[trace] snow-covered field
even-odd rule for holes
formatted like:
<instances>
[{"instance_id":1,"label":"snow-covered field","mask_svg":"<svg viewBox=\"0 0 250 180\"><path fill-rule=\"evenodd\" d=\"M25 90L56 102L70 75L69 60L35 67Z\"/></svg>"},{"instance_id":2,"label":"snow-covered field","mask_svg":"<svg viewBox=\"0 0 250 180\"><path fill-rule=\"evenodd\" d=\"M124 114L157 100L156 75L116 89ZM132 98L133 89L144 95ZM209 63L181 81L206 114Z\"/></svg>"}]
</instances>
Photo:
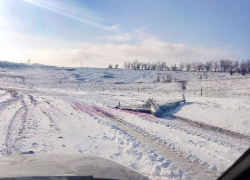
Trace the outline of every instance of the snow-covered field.
<instances>
[{"instance_id":1,"label":"snow-covered field","mask_svg":"<svg viewBox=\"0 0 250 180\"><path fill-rule=\"evenodd\" d=\"M94 69L90 68L74 69L45 69L33 68L22 69L0 69L0 152L2 156L31 153L40 154L63 154L90 153L116 162L140 173L151 179L215 179L233 163L250 145L250 75L244 76L236 74L230 77L229 73L177 72L111 69ZM149 98L153 98L159 102L182 97L184 92L187 102L157 118L150 114L139 113L119 110L114 108L120 100L121 105L141 104ZM173 82L156 82L158 76L163 78L167 74L171 74ZM180 80L187 80L186 89L181 88Z\"/></svg>"}]
</instances>

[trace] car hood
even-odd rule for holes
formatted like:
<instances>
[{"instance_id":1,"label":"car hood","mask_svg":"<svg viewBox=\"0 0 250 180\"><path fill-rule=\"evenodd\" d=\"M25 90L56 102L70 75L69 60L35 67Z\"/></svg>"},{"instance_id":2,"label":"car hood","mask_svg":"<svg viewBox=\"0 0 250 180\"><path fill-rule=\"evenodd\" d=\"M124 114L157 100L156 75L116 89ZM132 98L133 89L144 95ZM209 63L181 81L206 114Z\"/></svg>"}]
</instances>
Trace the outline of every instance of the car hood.
<instances>
[{"instance_id":1,"label":"car hood","mask_svg":"<svg viewBox=\"0 0 250 180\"><path fill-rule=\"evenodd\" d=\"M140 174L118 164L114 162L102 158L87 154L83 154L75 155L65 154L55 155L53 154L39 155L31 154L33 155L28 155L10 156L0 157L0 178L9 178L32 177L38 177L73 176L81 176L85 177L89 176L94 178L109 179L142 179L140 180L148 179Z\"/></svg>"}]
</instances>

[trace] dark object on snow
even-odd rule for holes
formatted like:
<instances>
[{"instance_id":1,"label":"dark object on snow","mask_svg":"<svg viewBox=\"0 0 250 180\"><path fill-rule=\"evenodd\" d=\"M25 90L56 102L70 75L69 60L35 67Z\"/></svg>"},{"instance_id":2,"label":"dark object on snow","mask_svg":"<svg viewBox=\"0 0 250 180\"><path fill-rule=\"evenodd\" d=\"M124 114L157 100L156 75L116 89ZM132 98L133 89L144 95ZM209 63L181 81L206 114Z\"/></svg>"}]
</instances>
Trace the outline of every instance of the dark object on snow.
<instances>
[{"instance_id":1,"label":"dark object on snow","mask_svg":"<svg viewBox=\"0 0 250 180\"><path fill-rule=\"evenodd\" d=\"M65 69L63 70L70 71L75 71L77 69L73 68L69 68L71 69Z\"/></svg>"},{"instance_id":2,"label":"dark object on snow","mask_svg":"<svg viewBox=\"0 0 250 180\"><path fill-rule=\"evenodd\" d=\"M105 78L115 78L113 74L107 74L101 77Z\"/></svg>"},{"instance_id":3,"label":"dark object on snow","mask_svg":"<svg viewBox=\"0 0 250 180\"><path fill-rule=\"evenodd\" d=\"M119 103L118 106L116 108L124 110L128 110L141 112L150 113L154 114L155 116L159 116L163 113L169 109L174 107L179 104L182 103L186 102L186 100L184 94L183 95L183 99L179 99L168 101L164 103L160 104L158 104L152 99L148 99L148 101L144 104L140 106L121 106L119 101Z\"/></svg>"},{"instance_id":4,"label":"dark object on snow","mask_svg":"<svg viewBox=\"0 0 250 180\"><path fill-rule=\"evenodd\" d=\"M19 154L35 154L34 151L28 151L26 152L22 152Z\"/></svg>"}]
</instances>

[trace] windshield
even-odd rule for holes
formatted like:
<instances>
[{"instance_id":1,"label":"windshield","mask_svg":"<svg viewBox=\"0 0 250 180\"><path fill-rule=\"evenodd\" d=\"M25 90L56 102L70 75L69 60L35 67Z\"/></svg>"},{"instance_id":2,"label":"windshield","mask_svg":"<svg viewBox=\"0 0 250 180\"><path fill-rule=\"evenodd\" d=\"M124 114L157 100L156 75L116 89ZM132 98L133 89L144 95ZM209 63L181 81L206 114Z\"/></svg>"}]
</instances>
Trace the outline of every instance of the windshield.
<instances>
[{"instance_id":1,"label":"windshield","mask_svg":"<svg viewBox=\"0 0 250 180\"><path fill-rule=\"evenodd\" d=\"M132 1L94 0L88 1L72 0L0 0L0 153L2 157L34 155L69 154L89 154L115 162L150 179L216 179L250 147L250 93L249 18L250 1L213 1L209 0L199 1L154 1L144 0Z\"/></svg>"}]
</instances>

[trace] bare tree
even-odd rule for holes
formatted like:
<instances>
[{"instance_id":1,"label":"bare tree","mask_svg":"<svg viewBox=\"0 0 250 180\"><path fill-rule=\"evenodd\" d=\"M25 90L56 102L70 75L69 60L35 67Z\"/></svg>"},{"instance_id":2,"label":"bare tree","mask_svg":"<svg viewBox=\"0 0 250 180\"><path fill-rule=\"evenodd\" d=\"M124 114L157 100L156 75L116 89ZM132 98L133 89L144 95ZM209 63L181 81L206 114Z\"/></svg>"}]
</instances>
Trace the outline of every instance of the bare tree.
<instances>
[{"instance_id":1,"label":"bare tree","mask_svg":"<svg viewBox=\"0 0 250 180\"><path fill-rule=\"evenodd\" d=\"M215 61L213 65L214 70L215 72L219 71L219 68L220 66L218 61Z\"/></svg>"},{"instance_id":2,"label":"bare tree","mask_svg":"<svg viewBox=\"0 0 250 180\"><path fill-rule=\"evenodd\" d=\"M161 70L161 62L157 62L156 65L156 70Z\"/></svg>"},{"instance_id":3,"label":"bare tree","mask_svg":"<svg viewBox=\"0 0 250 180\"><path fill-rule=\"evenodd\" d=\"M189 71L191 70L191 63L186 63L186 70Z\"/></svg>"},{"instance_id":4,"label":"bare tree","mask_svg":"<svg viewBox=\"0 0 250 180\"><path fill-rule=\"evenodd\" d=\"M137 71L138 70L141 69L141 64L143 63L138 62L136 66Z\"/></svg>"},{"instance_id":5,"label":"bare tree","mask_svg":"<svg viewBox=\"0 0 250 180\"><path fill-rule=\"evenodd\" d=\"M192 61L191 67L193 71L196 71L197 69L197 63L193 62Z\"/></svg>"},{"instance_id":6,"label":"bare tree","mask_svg":"<svg viewBox=\"0 0 250 180\"><path fill-rule=\"evenodd\" d=\"M131 69L132 69L136 70L138 67L138 63L139 63L137 59L133 61L131 65Z\"/></svg>"},{"instance_id":7,"label":"bare tree","mask_svg":"<svg viewBox=\"0 0 250 180\"><path fill-rule=\"evenodd\" d=\"M146 70L146 63L141 63L141 68L145 70Z\"/></svg>"},{"instance_id":8,"label":"bare tree","mask_svg":"<svg viewBox=\"0 0 250 180\"><path fill-rule=\"evenodd\" d=\"M151 64L152 63L146 63L145 67L146 65L146 70L150 70Z\"/></svg>"},{"instance_id":9,"label":"bare tree","mask_svg":"<svg viewBox=\"0 0 250 180\"><path fill-rule=\"evenodd\" d=\"M176 64L172 65L171 64L171 69L172 71L176 71L177 69L177 68Z\"/></svg>"},{"instance_id":10,"label":"bare tree","mask_svg":"<svg viewBox=\"0 0 250 180\"><path fill-rule=\"evenodd\" d=\"M200 62L198 63L197 64L197 70L200 71L204 70L204 64Z\"/></svg>"},{"instance_id":11,"label":"bare tree","mask_svg":"<svg viewBox=\"0 0 250 180\"><path fill-rule=\"evenodd\" d=\"M231 60L226 60L226 69L227 71L231 69L229 68L234 68L232 67L233 65L233 61Z\"/></svg>"},{"instance_id":12,"label":"bare tree","mask_svg":"<svg viewBox=\"0 0 250 180\"><path fill-rule=\"evenodd\" d=\"M146 63L145 65L145 69L148 70L150 69L150 63Z\"/></svg>"},{"instance_id":13,"label":"bare tree","mask_svg":"<svg viewBox=\"0 0 250 180\"><path fill-rule=\"evenodd\" d=\"M247 64L244 60L240 65L241 73L243 75L245 75L247 72Z\"/></svg>"},{"instance_id":14,"label":"bare tree","mask_svg":"<svg viewBox=\"0 0 250 180\"><path fill-rule=\"evenodd\" d=\"M221 71L227 72L225 71L229 70L229 67L231 67L232 61L230 60L221 59L220 62Z\"/></svg>"},{"instance_id":15,"label":"bare tree","mask_svg":"<svg viewBox=\"0 0 250 180\"><path fill-rule=\"evenodd\" d=\"M182 61L179 66L179 70L182 71L185 67L185 65Z\"/></svg>"},{"instance_id":16,"label":"bare tree","mask_svg":"<svg viewBox=\"0 0 250 180\"><path fill-rule=\"evenodd\" d=\"M234 62L234 66L235 72L241 73L240 72L239 62L237 61Z\"/></svg>"},{"instance_id":17,"label":"bare tree","mask_svg":"<svg viewBox=\"0 0 250 180\"><path fill-rule=\"evenodd\" d=\"M117 63L115 66L115 69L117 69L119 65Z\"/></svg>"},{"instance_id":18,"label":"bare tree","mask_svg":"<svg viewBox=\"0 0 250 180\"><path fill-rule=\"evenodd\" d=\"M166 62L162 62L160 66L160 70L166 70L167 69L167 65Z\"/></svg>"},{"instance_id":19,"label":"bare tree","mask_svg":"<svg viewBox=\"0 0 250 180\"><path fill-rule=\"evenodd\" d=\"M125 61L123 65L124 68L127 69L128 69L128 63L130 62Z\"/></svg>"},{"instance_id":20,"label":"bare tree","mask_svg":"<svg viewBox=\"0 0 250 180\"><path fill-rule=\"evenodd\" d=\"M108 68L111 69L113 68L113 65L111 64L109 64Z\"/></svg>"},{"instance_id":21,"label":"bare tree","mask_svg":"<svg viewBox=\"0 0 250 180\"><path fill-rule=\"evenodd\" d=\"M221 71L224 71L225 73L226 69L226 60L222 59L220 61L220 65Z\"/></svg>"},{"instance_id":22,"label":"bare tree","mask_svg":"<svg viewBox=\"0 0 250 180\"><path fill-rule=\"evenodd\" d=\"M169 72L170 68L167 64L166 66L166 70L168 70Z\"/></svg>"},{"instance_id":23,"label":"bare tree","mask_svg":"<svg viewBox=\"0 0 250 180\"><path fill-rule=\"evenodd\" d=\"M230 74L230 75L234 74L235 70L235 67L232 61L228 61L227 64L227 68Z\"/></svg>"},{"instance_id":24,"label":"bare tree","mask_svg":"<svg viewBox=\"0 0 250 180\"><path fill-rule=\"evenodd\" d=\"M213 62L211 61L207 62L206 61L205 67L206 71L211 71L213 67Z\"/></svg>"},{"instance_id":25,"label":"bare tree","mask_svg":"<svg viewBox=\"0 0 250 180\"><path fill-rule=\"evenodd\" d=\"M250 73L250 60L249 58L246 62L247 66L247 73Z\"/></svg>"},{"instance_id":26,"label":"bare tree","mask_svg":"<svg viewBox=\"0 0 250 180\"><path fill-rule=\"evenodd\" d=\"M153 70L157 70L157 64L156 63L152 63L151 68Z\"/></svg>"}]
</instances>

